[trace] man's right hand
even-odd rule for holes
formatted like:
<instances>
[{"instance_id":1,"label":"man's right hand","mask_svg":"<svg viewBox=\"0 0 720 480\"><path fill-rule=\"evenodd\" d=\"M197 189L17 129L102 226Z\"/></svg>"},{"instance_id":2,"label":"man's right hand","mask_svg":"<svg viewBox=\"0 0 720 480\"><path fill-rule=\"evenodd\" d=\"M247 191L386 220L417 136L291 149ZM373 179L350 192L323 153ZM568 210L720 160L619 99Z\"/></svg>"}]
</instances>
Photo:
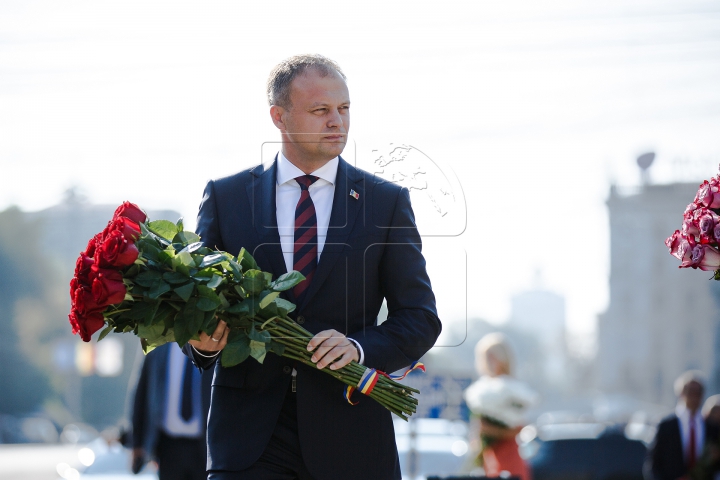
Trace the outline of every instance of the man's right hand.
<instances>
[{"instance_id":1,"label":"man's right hand","mask_svg":"<svg viewBox=\"0 0 720 480\"><path fill-rule=\"evenodd\" d=\"M229 332L226 322L221 319L212 335L208 335L204 332L199 332L200 340L189 340L189 343L201 354L212 356L220 351L226 346Z\"/></svg>"}]
</instances>

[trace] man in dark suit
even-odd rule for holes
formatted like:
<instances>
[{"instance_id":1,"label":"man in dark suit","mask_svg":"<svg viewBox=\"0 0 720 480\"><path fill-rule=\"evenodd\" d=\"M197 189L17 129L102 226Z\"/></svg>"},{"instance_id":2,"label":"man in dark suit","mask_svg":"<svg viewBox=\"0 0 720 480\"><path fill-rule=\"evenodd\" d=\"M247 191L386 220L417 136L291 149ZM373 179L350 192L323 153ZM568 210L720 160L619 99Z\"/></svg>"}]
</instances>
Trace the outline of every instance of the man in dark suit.
<instances>
[{"instance_id":1,"label":"man in dark suit","mask_svg":"<svg viewBox=\"0 0 720 480\"><path fill-rule=\"evenodd\" d=\"M210 396L211 375L201 375L175 343L169 343L155 349L146 356L135 392L132 417L133 472L137 473L148 459L157 460L160 480L200 480L206 478L206 439L205 435Z\"/></svg>"},{"instance_id":2,"label":"man in dark suit","mask_svg":"<svg viewBox=\"0 0 720 480\"><path fill-rule=\"evenodd\" d=\"M391 414L374 401L363 397L355 407L342 398L343 384L318 369L342 367L353 360L388 373L406 367L432 347L441 329L407 190L380 180L348 164L340 156L348 137L350 100L345 77L336 63L317 54L289 58L274 69L268 81L270 115L282 138L282 148L271 165L259 166L207 184L198 216L198 231L205 245L236 253L243 246L251 252L261 268L276 277L292 269L302 272L308 279L284 295L298 306L293 314L296 321L316 335L307 344L317 368L312 368L277 355L268 355L262 364L250 359L230 369L215 363L211 411L208 424L209 480L272 479L401 479ZM185 350L199 366L209 369L226 343L228 331L222 321L215 332L190 343ZM384 298L388 302L388 319L377 326L377 316Z\"/></svg>"},{"instance_id":3,"label":"man in dark suit","mask_svg":"<svg viewBox=\"0 0 720 480\"><path fill-rule=\"evenodd\" d=\"M689 479L689 474L696 465L702 454L704 446L709 436L713 434L712 429L707 426L702 416L700 409L703 400L704 386L700 373L696 371L687 371L676 380L674 387L679 399L675 413L663 419L660 423L654 439L649 449L644 471L646 480L666 480Z\"/></svg>"}]
</instances>

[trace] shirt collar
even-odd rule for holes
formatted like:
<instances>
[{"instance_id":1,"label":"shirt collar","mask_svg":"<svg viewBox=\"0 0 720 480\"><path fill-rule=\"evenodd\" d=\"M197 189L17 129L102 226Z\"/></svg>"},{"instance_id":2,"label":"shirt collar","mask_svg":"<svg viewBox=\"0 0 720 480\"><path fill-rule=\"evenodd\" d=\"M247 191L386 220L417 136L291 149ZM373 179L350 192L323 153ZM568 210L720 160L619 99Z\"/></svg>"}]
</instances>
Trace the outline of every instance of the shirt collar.
<instances>
[{"instance_id":1,"label":"shirt collar","mask_svg":"<svg viewBox=\"0 0 720 480\"><path fill-rule=\"evenodd\" d=\"M305 173L293 164L283 155L281 150L278 155L277 168L277 184L281 185L295 179L296 177L305 175ZM339 157L335 157L324 165L311 173L313 175L334 185L336 180L339 161Z\"/></svg>"},{"instance_id":2,"label":"shirt collar","mask_svg":"<svg viewBox=\"0 0 720 480\"><path fill-rule=\"evenodd\" d=\"M691 420L691 413L689 409L685 405L682 401L677 404L675 411L676 416L685 421L688 422ZM697 419L701 414L700 408L695 412L694 419Z\"/></svg>"}]
</instances>

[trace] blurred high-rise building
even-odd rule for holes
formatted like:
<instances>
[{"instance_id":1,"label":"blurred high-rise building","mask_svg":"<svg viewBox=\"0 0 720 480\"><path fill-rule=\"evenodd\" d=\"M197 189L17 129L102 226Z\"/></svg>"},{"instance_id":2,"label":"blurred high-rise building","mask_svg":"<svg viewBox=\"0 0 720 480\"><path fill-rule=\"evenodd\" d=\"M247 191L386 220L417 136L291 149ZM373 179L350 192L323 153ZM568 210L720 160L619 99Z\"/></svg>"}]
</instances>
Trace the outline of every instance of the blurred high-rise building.
<instances>
[{"instance_id":1,"label":"blurred high-rise building","mask_svg":"<svg viewBox=\"0 0 720 480\"><path fill-rule=\"evenodd\" d=\"M665 185L646 185L633 192L624 195L615 187L611 187L608 202L611 242L610 300L607 311L599 316L596 374L599 388L607 394L624 394L638 400L671 407L675 402L673 383L680 373L689 369L700 369L708 378L708 394L717 393L720 386L720 302L720 284L711 280L711 272L678 268L680 261L670 256L663 240L681 227L684 208L693 200L698 183L681 183Z\"/></svg>"},{"instance_id":2,"label":"blurred high-rise building","mask_svg":"<svg viewBox=\"0 0 720 480\"><path fill-rule=\"evenodd\" d=\"M511 312L508 324L511 328L529 335L535 338L540 357L533 363L532 367L541 369L533 375L541 374L555 388L562 386L567 381L566 374L567 356L565 314L565 297L543 287L538 273L535 286L531 289L513 295L511 299ZM523 367L530 368L531 364Z\"/></svg>"}]
</instances>

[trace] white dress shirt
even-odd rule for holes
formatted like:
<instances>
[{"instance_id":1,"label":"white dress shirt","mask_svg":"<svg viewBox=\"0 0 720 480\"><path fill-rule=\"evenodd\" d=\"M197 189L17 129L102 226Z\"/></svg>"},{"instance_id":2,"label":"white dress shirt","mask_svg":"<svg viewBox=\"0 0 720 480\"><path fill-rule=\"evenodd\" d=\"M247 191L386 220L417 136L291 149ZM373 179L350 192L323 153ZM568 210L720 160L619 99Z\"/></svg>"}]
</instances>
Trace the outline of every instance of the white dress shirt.
<instances>
[{"instance_id":1,"label":"white dress shirt","mask_svg":"<svg viewBox=\"0 0 720 480\"><path fill-rule=\"evenodd\" d=\"M683 404L678 404L676 408L676 414L679 420L680 431L683 450L683 456L686 460L689 454L690 436L690 424L694 421L695 446L696 462L700 457L704 447L705 429L705 424L699 408L693 416L688 408Z\"/></svg>"},{"instance_id":2,"label":"white dress shirt","mask_svg":"<svg viewBox=\"0 0 720 480\"><path fill-rule=\"evenodd\" d=\"M186 369L186 362L191 360L185 356L180 348L174 347L169 349L165 418L163 422L163 428L166 433L174 437L189 437L196 438L202 435L202 393L200 376L193 366L192 405L192 417L186 421L181 415L181 404L183 395L184 373Z\"/></svg>"}]
</instances>

